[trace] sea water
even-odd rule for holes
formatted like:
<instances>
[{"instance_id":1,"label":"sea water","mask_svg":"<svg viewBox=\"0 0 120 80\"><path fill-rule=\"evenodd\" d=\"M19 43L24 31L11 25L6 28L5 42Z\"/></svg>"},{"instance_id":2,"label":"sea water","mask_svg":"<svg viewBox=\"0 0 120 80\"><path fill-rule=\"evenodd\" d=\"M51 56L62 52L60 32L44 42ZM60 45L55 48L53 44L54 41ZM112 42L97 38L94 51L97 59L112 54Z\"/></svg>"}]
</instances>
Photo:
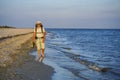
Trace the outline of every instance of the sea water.
<instances>
[{"instance_id":1,"label":"sea water","mask_svg":"<svg viewBox=\"0 0 120 80\"><path fill-rule=\"evenodd\" d=\"M43 62L44 63L54 68L55 72L52 78L54 80L120 80L120 38L120 30L118 29L46 29L47 33L46 44L46 48L45 53L46 57ZM38 56L37 55L37 51L36 51L31 54Z\"/></svg>"}]
</instances>

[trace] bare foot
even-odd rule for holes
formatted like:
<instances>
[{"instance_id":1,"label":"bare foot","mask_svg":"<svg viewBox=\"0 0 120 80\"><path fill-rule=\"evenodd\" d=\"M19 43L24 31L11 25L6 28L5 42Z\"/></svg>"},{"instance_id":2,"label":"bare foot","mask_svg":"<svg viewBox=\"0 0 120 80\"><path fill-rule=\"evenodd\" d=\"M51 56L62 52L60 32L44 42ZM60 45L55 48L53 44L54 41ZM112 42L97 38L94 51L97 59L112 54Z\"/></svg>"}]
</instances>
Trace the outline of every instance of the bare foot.
<instances>
[{"instance_id":1,"label":"bare foot","mask_svg":"<svg viewBox=\"0 0 120 80\"><path fill-rule=\"evenodd\" d=\"M40 57L38 57L37 60L38 62L40 59Z\"/></svg>"},{"instance_id":2,"label":"bare foot","mask_svg":"<svg viewBox=\"0 0 120 80\"><path fill-rule=\"evenodd\" d=\"M39 60L39 62L42 62L43 60L42 56Z\"/></svg>"}]
</instances>

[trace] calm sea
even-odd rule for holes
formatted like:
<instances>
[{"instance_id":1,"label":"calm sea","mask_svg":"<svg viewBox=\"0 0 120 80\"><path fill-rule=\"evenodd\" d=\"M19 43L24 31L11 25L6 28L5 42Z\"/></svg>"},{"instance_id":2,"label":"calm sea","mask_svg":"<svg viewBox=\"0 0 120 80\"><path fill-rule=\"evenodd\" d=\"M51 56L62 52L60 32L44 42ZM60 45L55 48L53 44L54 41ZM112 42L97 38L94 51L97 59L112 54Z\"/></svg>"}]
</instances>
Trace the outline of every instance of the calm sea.
<instances>
[{"instance_id":1,"label":"calm sea","mask_svg":"<svg viewBox=\"0 0 120 80\"><path fill-rule=\"evenodd\" d=\"M55 72L56 72L53 76L53 80L95 80L120 80L120 30L118 29L47 29L46 49L45 55L46 53L46 58L44 61L44 63L49 65L55 68ZM37 54L35 51L34 54Z\"/></svg>"}]
</instances>

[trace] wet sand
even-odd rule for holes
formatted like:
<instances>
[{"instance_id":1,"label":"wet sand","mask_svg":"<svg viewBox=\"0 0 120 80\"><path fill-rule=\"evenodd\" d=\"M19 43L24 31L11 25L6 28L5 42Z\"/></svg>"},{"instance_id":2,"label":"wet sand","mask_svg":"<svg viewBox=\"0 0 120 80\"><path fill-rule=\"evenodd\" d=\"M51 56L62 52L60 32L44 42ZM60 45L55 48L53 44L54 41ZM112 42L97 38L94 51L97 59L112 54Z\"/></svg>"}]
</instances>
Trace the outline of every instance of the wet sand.
<instances>
[{"instance_id":1,"label":"wet sand","mask_svg":"<svg viewBox=\"0 0 120 80\"><path fill-rule=\"evenodd\" d=\"M10 35L8 31L7 35L8 33L10 37L11 36L13 37L7 38L6 36L6 38L2 40L2 38L3 37L4 38L3 34L1 34L5 32L3 30L0 35L2 36L0 39L3 41L0 41L0 50L1 48L0 53L0 80L51 80L51 78L54 72L53 68L42 63L40 63L36 61L35 61L33 56L29 55L29 52L32 51L32 45L31 38L33 29L27 31L27 28L25 34L21 29L21 34L18 35L18 34ZM20 30L16 29L16 32L20 33L18 31ZM12 34L12 30L9 32Z\"/></svg>"}]
</instances>

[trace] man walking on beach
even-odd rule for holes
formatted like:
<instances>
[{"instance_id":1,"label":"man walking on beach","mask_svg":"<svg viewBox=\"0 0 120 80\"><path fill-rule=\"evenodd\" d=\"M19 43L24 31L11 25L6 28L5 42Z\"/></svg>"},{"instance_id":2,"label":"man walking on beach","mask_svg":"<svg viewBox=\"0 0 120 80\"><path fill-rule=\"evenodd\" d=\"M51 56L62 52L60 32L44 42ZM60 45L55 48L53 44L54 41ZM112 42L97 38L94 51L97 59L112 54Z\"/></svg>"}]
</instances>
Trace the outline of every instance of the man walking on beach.
<instances>
[{"instance_id":1,"label":"man walking on beach","mask_svg":"<svg viewBox=\"0 0 120 80\"><path fill-rule=\"evenodd\" d=\"M38 53L38 59L36 59L40 62L42 62L43 58L44 60L45 54L44 56L45 46L46 32L41 22L39 21L37 21L35 25L35 27L32 39L33 43L35 43L37 47ZM42 50L42 55L41 52L41 48Z\"/></svg>"}]
</instances>

